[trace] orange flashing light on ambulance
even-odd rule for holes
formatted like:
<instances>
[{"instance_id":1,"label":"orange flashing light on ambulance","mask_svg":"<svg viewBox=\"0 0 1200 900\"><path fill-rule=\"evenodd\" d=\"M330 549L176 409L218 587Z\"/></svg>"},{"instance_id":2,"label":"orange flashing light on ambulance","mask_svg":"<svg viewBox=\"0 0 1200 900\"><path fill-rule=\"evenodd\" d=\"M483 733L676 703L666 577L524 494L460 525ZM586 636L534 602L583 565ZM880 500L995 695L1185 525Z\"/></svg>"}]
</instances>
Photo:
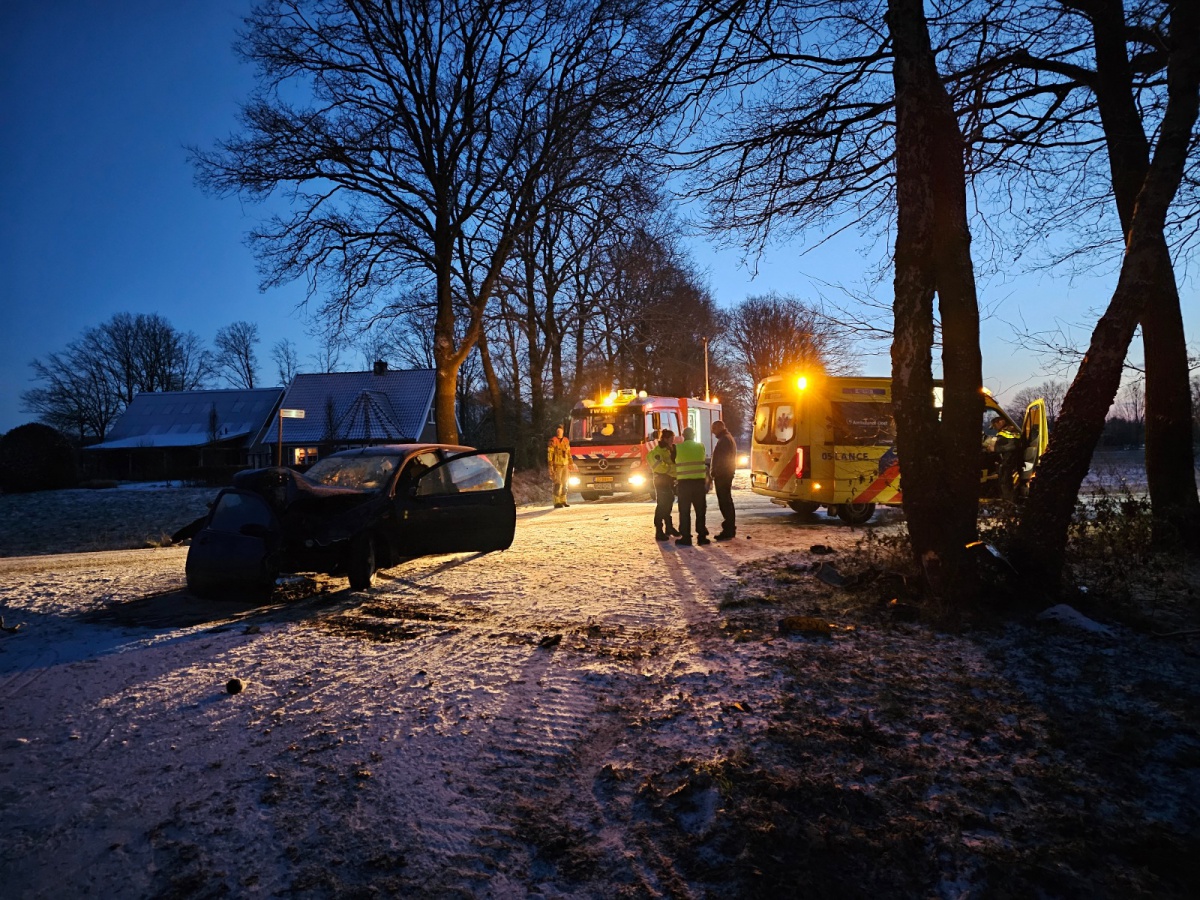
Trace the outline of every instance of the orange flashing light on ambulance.
<instances>
[{"instance_id":1,"label":"orange flashing light on ambulance","mask_svg":"<svg viewBox=\"0 0 1200 900\"><path fill-rule=\"evenodd\" d=\"M822 506L849 524L863 524L873 516L877 505L901 505L900 462L895 451L890 378L787 375L769 375L758 385L751 451L751 490L798 512L814 512ZM984 388L981 392L981 499L1021 496L1026 492L1049 438L1044 399L1035 400L1027 409L1019 427ZM942 384L935 381L934 402L940 409Z\"/></svg>"},{"instance_id":2,"label":"orange flashing light on ambulance","mask_svg":"<svg viewBox=\"0 0 1200 900\"><path fill-rule=\"evenodd\" d=\"M679 443L684 428L691 427L711 457L713 441L711 423L721 418L720 403L689 398L649 395L645 391L617 390L598 400L583 400L576 404L571 414L569 434L572 462L569 484L570 489L579 492L586 502L619 492L647 493L653 491L653 482L647 458L662 429L671 429Z\"/></svg>"}]
</instances>

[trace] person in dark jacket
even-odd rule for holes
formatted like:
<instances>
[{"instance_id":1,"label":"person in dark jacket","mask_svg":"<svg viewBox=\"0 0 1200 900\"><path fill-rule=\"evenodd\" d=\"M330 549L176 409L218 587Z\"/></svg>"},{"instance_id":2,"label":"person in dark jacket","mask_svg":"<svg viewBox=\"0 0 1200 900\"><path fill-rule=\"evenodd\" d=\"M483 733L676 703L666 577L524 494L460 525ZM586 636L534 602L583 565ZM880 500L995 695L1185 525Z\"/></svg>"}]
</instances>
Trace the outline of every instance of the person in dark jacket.
<instances>
[{"instance_id":1,"label":"person in dark jacket","mask_svg":"<svg viewBox=\"0 0 1200 900\"><path fill-rule=\"evenodd\" d=\"M735 474L737 450L735 441L722 420L712 422L712 433L716 439L711 460L711 476L719 508L723 518L721 531L715 536L715 540L721 541L733 539L736 533L736 515L732 495L732 485Z\"/></svg>"}]
</instances>

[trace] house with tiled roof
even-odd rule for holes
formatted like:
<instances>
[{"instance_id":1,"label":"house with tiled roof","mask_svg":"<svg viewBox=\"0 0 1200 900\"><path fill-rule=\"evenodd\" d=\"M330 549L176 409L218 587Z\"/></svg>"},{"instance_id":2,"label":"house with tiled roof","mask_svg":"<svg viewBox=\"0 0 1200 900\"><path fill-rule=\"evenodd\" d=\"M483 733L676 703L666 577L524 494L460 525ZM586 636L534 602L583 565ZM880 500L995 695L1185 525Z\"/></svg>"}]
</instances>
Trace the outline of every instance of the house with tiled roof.
<instances>
[{"instance_id":1,"label":"house with tiled roof","mask_svg":"<svg viewBox=\"0 0 1200 900\"><path fill-rule=\"evenodd\" d=\"M192 470L217 467L240 467L249 462L252 447L265 425L273 421L284 393L283 387L254 389L225 389L138 393L109 430L104 441L87 447L90 468L117 477L180 477Z\"/></svg>"},{"instance_id":2,"label":"house with tiled roof","mask_svg":"<svg viewBox=\"0 0 1200 900\"><path fill-rule=\"evenodd\" d=\"M305 467L323 456L340 449L388 443L437 440L433 412L435 373L432 369L391 370L385 362L378 362L371 371L297 374L287 390L281 406L282 414L265 425L255 439L251 465L274 465L281 455L284 465Z\"/></svg>"}]
</instances>

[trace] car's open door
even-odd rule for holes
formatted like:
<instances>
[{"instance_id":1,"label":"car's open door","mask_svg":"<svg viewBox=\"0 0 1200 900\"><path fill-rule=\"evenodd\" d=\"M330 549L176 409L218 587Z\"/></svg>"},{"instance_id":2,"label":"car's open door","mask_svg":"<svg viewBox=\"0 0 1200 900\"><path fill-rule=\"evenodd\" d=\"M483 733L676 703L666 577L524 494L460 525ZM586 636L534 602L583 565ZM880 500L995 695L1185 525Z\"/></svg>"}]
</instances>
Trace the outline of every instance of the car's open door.
<instances>
[{"instance_id":1,"label":"car's open door","mask_svg":"<svg viewBox=\"0 0 1200 900\"><path fill-rule=\"evenodd\" d=\"M1022 428L1024 456L1020 479L1022 486L1026 488L1033 477L1037 466L1048 445L1049 437L1049 428L1044 399L1038 399L1029 404L1025 411Z\"/></svg>"},{"instance_id":2,"label":"car's open door","mask_svg":"<svg viewBox=\"0 0 1200 900\"><path fill-rule=\"evenodd\" d=\"M193 535L186 562L186 575L189 588L193 593L204 595L223 583L241 584L269 589L275 581L275 556L281 536L281 529L269 506L257 494L237 489L225 489L219 494L204 525Z\"/></svg>"},{"instance_id":3,"label":"car's open door","mask_svg":"<svg viewBox=\"0 0 1200 900\"><path fill-rule=\"evenodd\" d=\"M511 485L513 456L511 449L469 451L449 457L423 474L401 495L397 495L398 549L402 555L416 555L475 551L484 552L505 549L512 544L515 528L515 502Z\"/></svg>"}]
</instances>

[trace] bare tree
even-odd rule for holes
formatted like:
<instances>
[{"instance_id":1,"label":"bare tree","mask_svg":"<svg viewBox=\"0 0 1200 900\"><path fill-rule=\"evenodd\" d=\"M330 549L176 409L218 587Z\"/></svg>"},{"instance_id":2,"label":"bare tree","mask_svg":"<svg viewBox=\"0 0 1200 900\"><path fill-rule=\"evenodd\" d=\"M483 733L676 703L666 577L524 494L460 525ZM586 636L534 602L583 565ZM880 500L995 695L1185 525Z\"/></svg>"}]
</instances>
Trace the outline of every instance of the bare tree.
<instances>
[{"instance_id":1,"label":"bare tree","mask_svg":"<svg viewBox=\"0 0 1200 900\"><path fill-rule=\"evenodd\" d=\"M87 346L75 341L63 353L51 353L44 359L35 360L30 364L41 386L22 393L22 409L38 416L40 420L62 431L75 434L81 443L92 437L103 442L109 428L126 405L103 360L90 353Z\"/></svg>"},{"instance_id":2,"label":"bare tree","mask_svg":"<svg viewBox=\"0 0 1200 900\"><path fill-rule=\"evenodd\" d=\"M478 339L485 309L517 236L527 229L547 199L533 187L549 168L581 149L580 130L617 111L629 89L622 71L638 62L629 9L601 2L534 5L522 0L444 0L434 3L401 3L388 0L268 0L253 10L239 51L263 73L263 90L243 110L244 135L223 143L216 152L195 154L202 182L214 190L264 198L277 191L288 193L295 214L251 235L274 285L305 274L312 285L332 288L321 313L339 331L378 314L380 292L394 292L416 276L433 280L437 422L441 440L457 441L454 407L458 370ZM298 106L293 98L308 94L313 102Z\"/></svg>"},{"instance_id":3,"label":"bare tree","mask_svg":"<svg viewBox=\"0 0 1200 900\"><path fill-rule=\"evenodd\" d=\"M1006 168L1011 177L1002 186L1001 206L1020 208L1028 244L1044 245L1047 233L1065 228L1078 235L1067 256L1079 263L1089 262L1130 236L1133 216L1150 167L1153 135L1159 135L1169 103L1168 61L1181 50L1167 27L1181 4L1158 0L1062 0L1052 4L1016 4L989 17L986 42L950 63L976 139L975 165ZM1145 357L1147 404L1147 475L1156 525L1191 547L1200 547L1200 498L1193 488L1191 427L1186 414L1189 376L1186 341L1166 226L1183 254L1196 243L1200 208L1188 171L1200 167L1200 155L1193 151L1164 224L1153 259L1156 285L1147 292L1140 318ZM1011 204L1013 190L1038 197L1038 202Z\"/></svg>"},{"instance_id":4,"label":"bare tree","mask_svg":"<svg viewBox=\"0 0 1200 900\"><path fill-rule=\"evenodd\" d=\"M238 321L218 330L214 341L217 351L215 358L215 367L232 387L251 389L255 387L257 359L254 347L260 341L257 324L242 321Z\"/></svg>"},{"instance_id":5,"label":"bare tree","mask_svg":"<svg viewBox=\"0 0 1200 900\"><path fill-rule=\"evenodd\" d=\"M340 371L341 359L344 348L342 340L335 334L326 334L320 338L318 348L310 354L309 358L316 372L325 373Z\"/></svg>"},{"instance_id":6,"label":"bare tree","mask_svg":"<svg viewBox=\"0 0 1200 900\"><path fill-rule=\"evenodd\" d=\"M103 439L110 425L139 392L189 390L203 386L211 376L211 357L196 334L178 331L159 315L119 313L100 325L87 330L64 351L30 363L36 379L43 384L22 395L24 408L59 428L87 437Z\"/></svg>"},{"instance_id":7,"label":"bare tree","mask_svg":"<svg viewBox=\"0 0 1200 900\"><path fill-rule=\"evenodd\" d=\"M740 402L745 406L753 406L755 386L769 374L787 369L807 368L833 375L847 375L852 373L857 363L854 347L846 332L817 308L795 297L772 293L748 298L733 309L728 316L724 340L727 355L738 376Z\"/></svg>"},{"instance_id":8,"label":"bare tree","mask_svg":"<svg viewBox=\"0 0 1200 900\"><path fill-rule=\"evenodd\" d=\"M274 344L271 351L271 358L276 363L279 380L279 384L284 387L289 386L297 373L299 365L299 359L296 345L289 339L283 338Z\"/></svg>"},{"instance_id":9,"label":"bare tree","mask_svg":"<svg viewBox=\"0 0 1200 900\"><path fill-rule=\"evenodd\" d=\"M1145 307L1147 297L1161 286L1162 235L1167 213L1181 183L1200 106L1200 8L1190 2L1172 6L1168 45L1168 98L1154 153L1137 196L1117 288L1095 331L1079 371L1064 399L1054 438L1041 464L1018 533L1017 559L1027 567L1031 583L1057 585L1062 572L1068 528L1078 489L1086 475L1091 452L1104 428L1104 419L1119 387L1125 353Z\"/></svg>"},{"instance_id":10,"label":"bare tree","mask_svg":"<svg viewBox=\"0 0 1200 900\"><path fill-rule=\"evenodd\" d=\"M1012 410L1016 421L1020 421L1024 410L1037 399L1045 400L1047 418L1052 431L1068 387L1068 383L1060 380L1048 380L1035 387L1022 389L1012 399Z\"/></svg>"},{"instance_id":11,"label":"bare tree","mask_svg":"<svg viewBox=\"0 0 1200 900\"><path fill-rule=\"evenodd\" d=\"M982 382L978 305L970 249L963 138L932 51L922 0L888 0L887 26L892 39L896 113L896 179L897 201L893 365L893 390L898 452L904 471L904 503L914 554L934 592L943 596L973 595L972 575L963 550L975 537L978 497L979 387ZM932 403L932 366L935 293L942 322L944 397L940 418Z\"/></svg>"},{"instance_id":12,"label":"bare tree","mask_svg":"<svg viewBox=\"0 0 1200 900\"><path fill-rule=\"evenodd\" d=\"M1119 392L1113 408L1121 417L1140 426L1144 426L1146 417L1146 403L1144 383L1142 379L1136 379L1126 383Z\"/></svg>"}]
</instances>

